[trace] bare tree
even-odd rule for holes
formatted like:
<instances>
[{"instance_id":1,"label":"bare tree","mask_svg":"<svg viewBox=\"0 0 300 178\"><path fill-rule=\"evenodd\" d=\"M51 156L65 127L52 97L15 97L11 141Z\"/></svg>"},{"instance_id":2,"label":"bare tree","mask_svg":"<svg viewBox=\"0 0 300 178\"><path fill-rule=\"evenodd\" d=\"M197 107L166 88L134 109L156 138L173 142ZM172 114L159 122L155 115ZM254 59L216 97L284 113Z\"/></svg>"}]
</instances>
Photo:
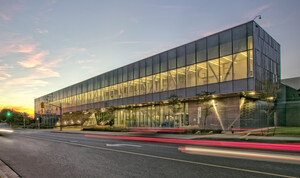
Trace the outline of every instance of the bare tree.
<instances>
[{"instance_id":1,"label":"bare tree","mask_svg":"<svg viewBox=\"0 0 300 178\"><path fill-rule=\"evenodd\" d=\"M197 102L203 106L204 116L204 129L206 129L207 119L208 116L212 113L211 109L213 106L212 102L211 102L213 98L213 94L216 92L211 92L203 91L199 94L196 94L197 98Z\"/></svg>"}]
</instances>

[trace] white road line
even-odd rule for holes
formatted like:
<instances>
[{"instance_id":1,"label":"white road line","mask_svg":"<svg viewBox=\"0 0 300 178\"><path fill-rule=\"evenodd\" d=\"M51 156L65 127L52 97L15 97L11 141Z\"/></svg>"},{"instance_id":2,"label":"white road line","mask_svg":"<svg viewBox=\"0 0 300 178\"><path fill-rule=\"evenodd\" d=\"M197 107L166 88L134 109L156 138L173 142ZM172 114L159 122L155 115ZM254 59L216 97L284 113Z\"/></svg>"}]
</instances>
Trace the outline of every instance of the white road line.
<instances>
[{"instance_id":1,"label":"white road line","mask_svg":"<svg viewBox=\"0 0 300 178\"><path fill-rule=\"evenodd\" d=\"M56 140L43 138L27 136L21 136L33 139L37 139L55 142L59 143L63 143L71 145L81 146L83 147L96 149L109 151L123 153L141 156L154 158L168 160L179 162L181 162L193 164L205 166L214 167L220 168L233 170L245 172L260 174L273 176L289 178L296 178L296 177L285 175L273 173L259 171L251 170L240 168L231 167L227 166L218 165L206 163L197 162L172 158L160 156L151 155L142 153L138 153L129 151L119 150L101 147L86 145L77 143L73 143Z\"/></svg>"},{"instance_id":2,"label":"white road line","mask_svg":"<svg viewBox=\"0 0 300 178\"><path fill-rule=\"evenodd\" d=\"M118 147L125 146L137 147L141 147L143 146L129 144L106 144L106 146Z\"/></svg>"}]
</instances>

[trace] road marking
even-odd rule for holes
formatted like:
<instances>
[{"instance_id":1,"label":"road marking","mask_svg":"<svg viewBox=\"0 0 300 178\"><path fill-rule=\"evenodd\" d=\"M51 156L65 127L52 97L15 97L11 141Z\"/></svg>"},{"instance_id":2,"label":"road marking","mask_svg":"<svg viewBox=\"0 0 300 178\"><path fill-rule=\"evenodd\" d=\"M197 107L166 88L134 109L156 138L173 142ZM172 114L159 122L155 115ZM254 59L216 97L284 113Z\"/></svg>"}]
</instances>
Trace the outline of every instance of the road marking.
<instances>
[{"instance_id":1,"label":"road marking","mask_svg":"<svg viewBox=\"0 0 300 178\"><path fill-rule=\"evenodd\" d=\"M129 144L106 144L106 146L118 147L125 146L137 147L141 147L143 146Z\"/></svg>"},{"instance_id":2,"label":"road marking","mask_svg":"<svg viewBox=\"0 0 300 178\"><path fill-rule=\"evenodd\" d=\"M73 143L62 141L51 139L35 137L21 135L24 137L30 138L33 139L37 139L55 142L60 143L64 143L66 144L79 146L83 147L96 149L109 151L123 153L141 156L154 158L166 160L170 160L172 161L188 163L193 164L205 166L220 168L234 170L238 171L254 173L259 174L274 176L280 177L291 178L296 178L296 177L285 175L273 173L258 171L240 168L231 167L227 166L218 165L206 163L197 162L172 158L160 156L151 155L142 153L138 153L129 151L119 150L108 148L93 146L76 143Z\"/></svg>"}]
</instances>

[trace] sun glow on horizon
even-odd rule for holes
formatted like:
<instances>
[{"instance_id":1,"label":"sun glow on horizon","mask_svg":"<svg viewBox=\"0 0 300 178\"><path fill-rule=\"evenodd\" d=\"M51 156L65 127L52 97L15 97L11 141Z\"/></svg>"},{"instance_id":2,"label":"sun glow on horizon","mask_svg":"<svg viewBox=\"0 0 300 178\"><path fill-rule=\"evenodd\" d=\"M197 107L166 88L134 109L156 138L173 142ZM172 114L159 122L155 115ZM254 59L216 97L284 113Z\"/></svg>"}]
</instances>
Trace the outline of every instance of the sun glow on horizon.
<instances>
[{"instance_id":1,"label":"sun glow on horizon","mask_svg":"<svg viewBox=\"0 0 300 178\"><path fill-rule=\"evenodd\" d=\"M9 109L13 110L17 112L23 112L27 113L30 117L34 117L34 110L33 108L29 108L21 106L4 105L3 105L0 105L0 110L5 109Z\"/></svg>"}]
</instances>

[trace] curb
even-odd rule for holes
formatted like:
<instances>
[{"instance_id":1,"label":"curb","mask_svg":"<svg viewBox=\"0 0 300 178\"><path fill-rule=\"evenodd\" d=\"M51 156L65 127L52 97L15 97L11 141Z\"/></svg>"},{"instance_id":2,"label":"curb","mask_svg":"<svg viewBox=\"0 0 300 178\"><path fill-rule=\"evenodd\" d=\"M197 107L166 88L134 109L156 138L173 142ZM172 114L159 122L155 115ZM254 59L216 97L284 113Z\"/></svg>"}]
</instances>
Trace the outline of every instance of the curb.
<instances>
[{"instance_id":1,"label":"curb","mask_svg":"<svg viewBox=\"0 0 300 178\"><path fill-rule=\"evenodd\" d=\"M5 163L1 160L0 161L0 177L3 178L20 178L20 176L15 172Z\"/></svg>"}]
</instances>

